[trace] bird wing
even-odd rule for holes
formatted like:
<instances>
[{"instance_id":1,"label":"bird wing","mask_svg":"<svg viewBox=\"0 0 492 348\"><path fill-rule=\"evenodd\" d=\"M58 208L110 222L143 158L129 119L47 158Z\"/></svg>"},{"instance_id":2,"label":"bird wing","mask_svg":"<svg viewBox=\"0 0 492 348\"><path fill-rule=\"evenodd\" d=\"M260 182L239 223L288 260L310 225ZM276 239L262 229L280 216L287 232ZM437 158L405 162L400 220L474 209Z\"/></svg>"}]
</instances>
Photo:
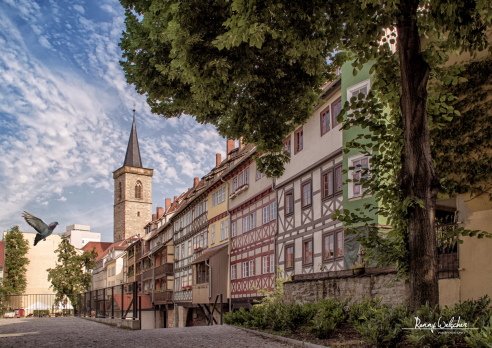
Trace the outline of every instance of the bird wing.
<instances>
[{"instance_id":1,"label":"bird wing","mask_svg":"<svg viewBox=\"0 0 492 348\"><path fill-rule=\"evenodd\" d=\"M24 211L24 212L22 216L30 226L34 228L37 232L37 233L41 233L47 229L48 227L46 223L42 220Z\"/></svg>"},{"instance_id":2,"label":"bird wing","mask_svg":"<svg viewBox=\"0 0 492 348\"><path fill-rule=\"evenodd\" d=\"M43 239L45 238L40 234L38 234L40 233L36 234L34 242L34 246L36 246L38 242L42 240Z\"/></svg>"}]
</instances>

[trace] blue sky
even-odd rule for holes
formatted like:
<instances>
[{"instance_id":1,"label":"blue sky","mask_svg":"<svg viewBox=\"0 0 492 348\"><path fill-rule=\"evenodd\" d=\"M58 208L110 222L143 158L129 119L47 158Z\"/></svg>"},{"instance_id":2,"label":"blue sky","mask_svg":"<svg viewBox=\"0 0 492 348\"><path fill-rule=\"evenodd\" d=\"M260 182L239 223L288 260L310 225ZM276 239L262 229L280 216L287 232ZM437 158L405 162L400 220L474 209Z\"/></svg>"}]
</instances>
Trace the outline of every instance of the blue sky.
<instances>
[{"instance_id":1,"label":"blue sky","mask_svg":"<svg viewBox=\"0 0 492 348\"><path fill-rule=\"evenodd\" d=\"M23 209L47 222L58 221L60 225L55 232L65 231L66 226L73 224L91 225L91 231L101 233L102 241L113 241L113 185L112 172L122 166L131 128L133 105L137 111L137 129L143 166L154 169L153 186L153 213L157 206L164 206L165 198L178 195L192 185L194 176L202 177L215 165L215 152L225 154L225 141L211 125L201 125L188 116L170 120L151 114L144 97L140 96L131 85L127 84L120 66L121 52L118 45L124 25L124 10L117 0L80 1L48 0L44 1L24 0L0 0L0 145L0 231L7 230L14 225L19 225L22 232L34 231L21 217Z\"/></svg>"}]
</instances>

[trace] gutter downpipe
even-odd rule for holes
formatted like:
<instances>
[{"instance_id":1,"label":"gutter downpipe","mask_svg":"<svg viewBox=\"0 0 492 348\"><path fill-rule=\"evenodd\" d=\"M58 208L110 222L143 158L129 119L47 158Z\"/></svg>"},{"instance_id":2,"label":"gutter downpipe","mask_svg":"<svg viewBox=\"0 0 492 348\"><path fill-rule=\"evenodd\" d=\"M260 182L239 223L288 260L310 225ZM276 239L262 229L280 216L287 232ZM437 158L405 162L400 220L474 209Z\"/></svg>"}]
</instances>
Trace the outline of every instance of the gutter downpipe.
<instances>
[{"instance_id":1,"label":"gutter downpipe","mask_svg":"<svg viewBox=\"0 0 492 348\"><path fill-rule=\"evenodd\" d=\"M231 261L232 241L232 230L231 215L229 209L229 198L227 198L227 211L229 218L229 237L228 235L229 241L229 266L228 268L229 282L228 286L229 290L229 302L229 312L232 312L232 301L231 290L232 286L230 277L232 276L230 275L231 269ZM225 182L221 176L221 181L227 184L228 190L228 195L230 195L230 187L229 182Z\"/></svg>"},{"instance_id":2,"label":"gutter downpipe","mask_svg":"<svg viewBox=\"0 0 492 348\"><path fill-rule=\"evenodd\" d=\"M275 192L276 214L275 219L275 225L274 245L274 266L277 266L274 271L275 277L276 278L278 277L277 270L278 265L277 264L277 247L278 227L278 221L277 217L278 213L278 198L277 191L274 189L275 185L275 178L272 178L272 188L273 192ZM274 291L275 289L275 284L274 286Z\"/></svg>"}]
</instances>

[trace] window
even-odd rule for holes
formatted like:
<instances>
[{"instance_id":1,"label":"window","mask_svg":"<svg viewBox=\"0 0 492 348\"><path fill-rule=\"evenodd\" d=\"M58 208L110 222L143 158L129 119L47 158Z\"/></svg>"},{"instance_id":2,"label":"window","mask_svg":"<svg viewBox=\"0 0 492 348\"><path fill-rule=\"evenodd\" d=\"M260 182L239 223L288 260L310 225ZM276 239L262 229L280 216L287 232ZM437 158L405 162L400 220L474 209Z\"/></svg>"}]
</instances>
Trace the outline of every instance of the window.
<instances>
[{"instance_id":1,"label":"window","mask_svg":"<svg viewBox=\"0 0 492 348\"><path fill-rule=\"evenodd\" d=\"M244 170L244 174L245 180L244 178L245 184L249 184L249 168L246 168L245 172Z\"/></svg>"},{"instance_id":2,"label":"window","mask_svg":"<svg viewBox=\"0 0 492 348\"><path fill-rule=\"evenodd\" d=\"M330 105L332 106L333 123L333 127L337 126L339 123L336 119L336 117L340 114L341 110L341 98L340 98Z\"/></svg>"},{"instance_id":3,"label":"window","mask_svg":"<svg viewBox=\"0 0 492 348\"><path fill-rule=\"evenodd\" d=\"M335 185L336 183L335 190L336 192L340 192L343 190L342 179L342 166L338 166L340 167L335 168Z\"/></svg>"},{"instance_id":4,"label":"window","mask_svg":"<svg viewBox=\"0 0 492 348\"><path fill-rule=\"evenodd\" d=\"M224 222L223 220L220 224L220 241L224 240Z\"/></svg>"},{"instance_id":5,"label":"window","mask_svg":"<svg viewBox=\"0 0 492 348\"><path fill-rule=\"evenodd\" d=\"M191 256L192 254L192 242L190 239L188 242L188 256Z\"/></svg>"},{"instance_id":6,"label":"window","mask_svg":"<svg viewBox=\"0 0 492 348\"><path fill-rule=\"evenodd\" d=\"M344 254L344 232L342 231L338 232L337 233L337 257L345 255Z\"/></svg>"},{"instance_id":7,"label":"window","mask_svg":"<svg viewBox=\"0 0 492 348\"><path fill-rule=\"evenodd\" d=\"M227 220L225 222L225 238L227 239L229 236L229 226L230 222L231 221Z\"/></svg>"},{"instance_id":8,"label":"window","mask_svg":"<svg viewBox=\"0 0 492 348\"><path fill-rule=\"evenodd\" d=\"M137 181L135 187L135 198L138 199L142 199L142 183L139 181Z\"/></svg>"},{"instance_id":9,"label":"window","mask_svg":"<svg viewBox=\"0 0 492 348\"><path fill-rule=\"evenodd\" d=\"M269 256L263 256L263 274L267 274L271 272L269 272L269 267L270 263L269 262Z\"/></svg>"},{"instance_id":10,"label":"window","mask_svg":"<svg viewBox=\"0 0 492 348\"><path fill-rule=\"evenodd\" d=\"M303 185L302 186L302 206L305 207L311 204L311 183L309 182Z\"/></svg>"},{"instance_id":11,"label":"window","mask_svg":"<svg viewBox=\"0 0 492 348\"><path fill-rule=\"evenodd\" d=\"M262 178L260 177L262 177L260 172L258 171L258 167L256 170L256 181L260 179Z\"/></svg>"},{"instance_id":12,"label":"window","mask_svg":"<svg viewBox=\"0 0 492 348\"><path fill-rule=\"evenodd\" d=\"M366 180L368 177L368 171L367 171L369 164L369 160L366 156L365 158L361 158L357 160L352 161L352 166L354 169L352 173L353 187L353 196L358 196L365 192L368 188L363 188L360 182L361 178Z\"/></svg>"},{"instance_id":13,"label":"window","mask_svg":"<svg viewBox=\"0 0 492 348\"><path fill-rule=\"evenodd\" d=\"M250 225L249 223L250 230L254 229L256 226L256 212L255 212L250 215Z\"/></svg>"},{"instance_id":14,"label":"window","mask_svg":"<svg viewBox=\"0 0 492 348\"><path fill-rule=\"evenodd\" d=\"M212 207L213 207L222 203L225 201L225 185L222 185L222 186L212 193Z\"/></svg>"},{"instance_id":15,"label":"window","mask_svg":"<svg viewBox=\"0 0 492 348\"><path fill-rule=\"evenodd\" d=\"M265 224L269 222L270 221L269 219L270 215L269 210L269 205L268 205L263 208L263 224Z\"/></svg>"},{"instance_id":16,"label":"window","mask_svg":"<svg viewBox=\"0 0 492 348\"><path fill-rule=\"evenodd\" d=\"M330 108L329 106L324 110L322 111L320 115L321 131L321 135L323 135L329 131L330 129Z\"/></svg>"},{"instance_id":17,"label":"window","mask_svg":"<svg viewBox=\"0 0 492 348\"><path fill-rule=\"evenodd\" d=\"M231 226L231 235L232 237L236 237L237 233L237 221L234 221Z\"/></svg>"},{"instance_id":18,"label":"window","mask_svg":"<svg viewBox=\"0 0 492 348\"><path fill-rule=\"evenodd\" d=\"M122 184L120 181L119 186L119 200L122 200Z\"/></svg>"},{"instance_id":19,"label":"window","mask_svg":"<svg viewBox=\"0 0 492 348\"><path fill-rule=\"evenodd\" d=\"M249 266L248 268L249 263L246 261L247 262L243 262L243 278L247 278L249 273Z\"/></svg>"},{"instance_id":20,"label":"window","mask_svg":"<svg viewBox=\"0 0 492 348\"><path fill-rule=\"evenodd\" d=\"M295 154L296 154L301 151L302 151L303 147L303 128L301 127L300 129L295 132Z\"/></svg>"},{"instance_id":21,"label":"window","mask_svg":"<svg viewBox=\"0 0 492 348\"><path fill-rule=\"evenodd\" d=\"M294 266L294 246L292 245L286 247L285 260L285 268L293 268Z\"/></svg>"},{"instance_id":22,"label":"window","mask_svg":"<svg viewBox=\"0 0 492 348\"><path fill-rule=\"evenodd\" d=\"M215 242L215 226L214 224L211 228L211 244L214 244Z\"/></svg>"},{"instance_id":23,"label":"window","mask_svg":"<svg viewBox=\"0 0 492 348\"><path fill-rule=\"evenodd\" d=\"M313 241L311 240L307 241L306 241L302 244L304 245L303 252L304 256L303 258L304 264L312 264L313 262L313 257L312 250L313 244L312 246Z\"/></svg>"},{"instance_id":24,"label":"window","mask_svg":"<svg viewBox=\"0 0 492 348\"><path fill-rule=\"evenodd\" d=\"M236 264L232 265L231 266L231 280L235 280L236 278Z\"/></svg>"},{"instance_id":25,"label":"window","mask_svg":"<svg viewBox=\"0 0 492 348\"><path fill-rule=\"evenodd\" d=\"M288 152L291 153L291 140L290 135L284 142L284 148L283 150Z\"/></svg>"},{"instance_id":26,"label":"window","mask_svg":"<svg viewBox=\"0 0 492 348\"><path fill-rule=\"evenodd\" d=\"M331 234L325 235L323 238L323 246L324 244L323 250L324 248L323 254L323 258L324 260L332 258L335 256L335 252L334 235L332 232Z\"/></svg>"},{"instance_id":27,"label":"window","mask_svg":"<svg viewBox=\"0 0 492 348\"><path fill-rule=\"evenodd\" d=\"M287 193L285 197L285 206L286 208L285 213L288 214L293 213L293 193L291 192L289 193Z\"/></svg>"},{"instance_id":28,"label":"window","mask_svg":"<svg viewBox=\"0 0 492 348\"><path fill-rule=\"evenodd\" d=\"M254 260L250 260L249 263L249 277L255 276L254 275Z\"/></svg>"},{"instance_id":29,"label":"window","mask_svg":"<svg viewBox=\"0 0 492 348\"><path fill-rule=\"evenodd\" d=\"M247 232L248 230L249 232L249 217L245 217L244 219L243 217L243 233Z\"/></svg>"},{"instance_id":30,"label":"window","mask_svg":"<svg viewBox=\"0 0 492 348\"><path fill-rule=\"evenodd\" d=\"M270 205L270 221L276 220L276 213L277 215L276 206L276 202L272 202Z\"/></svg>"},{"instance_id":31,"label":"window","mask_svg":"<svg viewBox=\"0 0 492 348\"><path fill-rule=\"evenodd\" d=\"M234 192L236 191L238 186L237 185L237 178L234 178L233 181L233 192Z\"/></svg>"},{"instance_id":32,"label":"window","mask_svg":"<svg viewBox=\"0 0 492 348\"><path fill-rule=\"evenodd\" d=\"M140 217L140 212L137 211L137 217Z\"/></svg>"},{"instance_id":33,"label":"window","mask_svg":"<svg viewBox=\"0 0 492 348\"><path fill-rule=\"evenodd\" d=\"M347 89L347 99L356 98L355 102L359 101L358 100L358 97L361 93L364 96L363 101L370 88L370 79L369 79L362 82Z\"/></svg>"},{"instance_id":34,"label":"window","mask_svg":"<svg viewBox=\"0 0 492 348\"><path fill-rule=\"evenodd\" d=\"M270 255L270 273L274 273L274 255Z\"/></svg>"},{"instance_id":35,"label":"window","mask_svg":"<svg viewBox=\"0 0 492 348\"><path fill-rule=\"evenodd\" d=\"M238 176L238 187L239 187L243 186L244 182L243 181L243 173L240 173Z\"/></svg>"},{"instance_id":36,"label":"window","mask_svg":"<svg viewBox=\"0 0 492 348\"><path fill-rule=\"evenodd\" d=\"M323 175L323 197L327 197L333 194L333 172L330 170L329 172Z\"/></svg>"}]
</instances>

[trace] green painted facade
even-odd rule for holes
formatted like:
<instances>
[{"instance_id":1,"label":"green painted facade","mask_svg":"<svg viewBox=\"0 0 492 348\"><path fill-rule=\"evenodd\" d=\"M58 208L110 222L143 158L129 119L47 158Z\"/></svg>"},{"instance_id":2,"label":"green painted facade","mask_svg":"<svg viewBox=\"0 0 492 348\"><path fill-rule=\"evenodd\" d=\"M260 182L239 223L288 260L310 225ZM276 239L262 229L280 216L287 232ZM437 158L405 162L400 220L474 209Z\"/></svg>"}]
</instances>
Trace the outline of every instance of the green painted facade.
<instances>
[{"instance_id":1,"label":"green painted facade","mask_svg":"<svg viewBox=\"0 0 492 348\"><path fill-rule=\"evenodd\" d=\"M348 101L347 94L349 88L371 78L369 71L372 65L373 64L366 64L362 70L358 72L357 76L353 75L353 68L350 61L345 63L342 67L342 81L341 85L342 99L342 106ZM362 198L355 198L349 199L349 187L347 185L343 193L343 207L355 213L355 209L359 208L360 210L364 210L363 205L367 203L375 204L375 200L371 197ZM343 147L346 148L346 143L355 139L359 133L368 133L368 130L365 130L358 126L343 131ZM344 171L349 169L349 157L359 154L359 150L351 149L349 153L344 153L343 164ZM377 218L375 213L370 214L366 212L366 215L371 216L375 219ZM348 174L344 174L343 178L344 182L348 178ZM378 223L384 224L383 220ZM380 221L383 217L379 217Z\"/></svg>"}]
</instances>

